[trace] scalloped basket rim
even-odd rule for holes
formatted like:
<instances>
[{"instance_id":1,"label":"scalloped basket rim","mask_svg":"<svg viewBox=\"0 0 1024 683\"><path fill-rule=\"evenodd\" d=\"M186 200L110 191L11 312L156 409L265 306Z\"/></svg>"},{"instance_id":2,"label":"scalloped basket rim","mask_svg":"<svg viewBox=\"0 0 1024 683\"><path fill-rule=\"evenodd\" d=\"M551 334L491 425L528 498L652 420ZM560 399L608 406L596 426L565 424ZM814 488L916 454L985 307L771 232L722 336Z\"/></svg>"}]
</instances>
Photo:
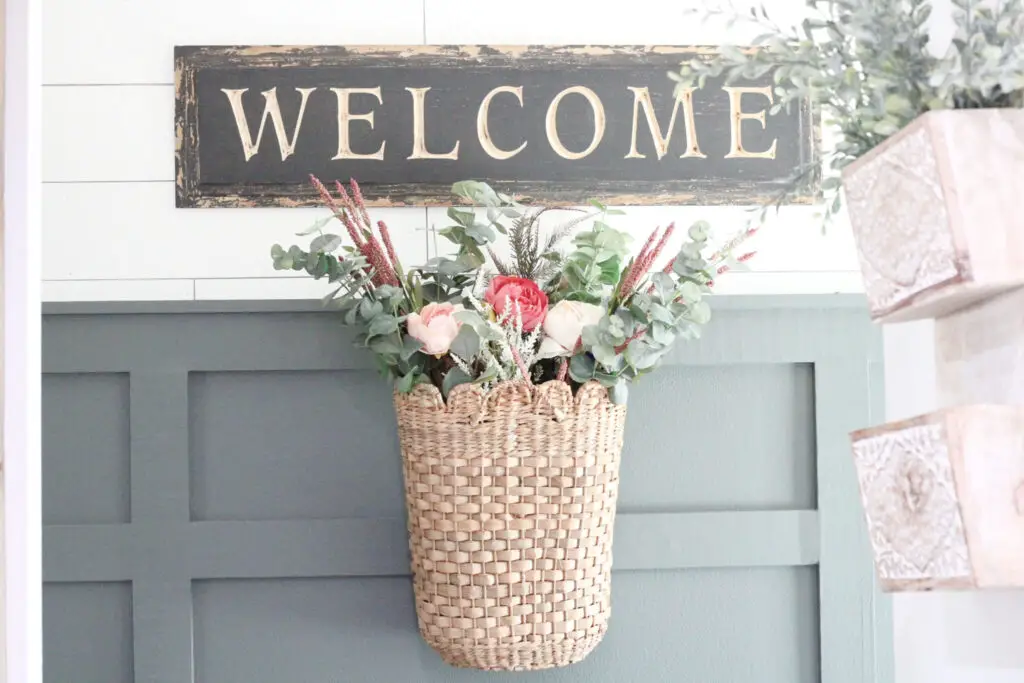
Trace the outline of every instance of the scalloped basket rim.
<instances>
[{"instance_id":1,"label":"scalloped basket rim","mask_svg":"<svg viewBox=\"0 0 1024 683\"><path fill-rule=\"evenodd\" d=\"M528 384L522 380L507 380L498 382L486 391L478 385L469 383L456 386L450 393L446 402L437 386L430 384L418 384L410 392L403 394L395 391L393 395L398 406L425 408L432 408L438 412L464 414L468 408L475 407L474 412L492 413L495 407L506 407L513 404L531 408L535 412L540 412L540 408L547 405L556 412L571 407L577 412L583 409L592 409L605 407L626 409L624 405L616 405L611 401L608 390L595 380L587 380L573 395L570 383L553 379L538 385ZM516 396L520 397L519 401L513 400ZM554 400L543 401L547 397Z\"/></svg>"}]
</instances>

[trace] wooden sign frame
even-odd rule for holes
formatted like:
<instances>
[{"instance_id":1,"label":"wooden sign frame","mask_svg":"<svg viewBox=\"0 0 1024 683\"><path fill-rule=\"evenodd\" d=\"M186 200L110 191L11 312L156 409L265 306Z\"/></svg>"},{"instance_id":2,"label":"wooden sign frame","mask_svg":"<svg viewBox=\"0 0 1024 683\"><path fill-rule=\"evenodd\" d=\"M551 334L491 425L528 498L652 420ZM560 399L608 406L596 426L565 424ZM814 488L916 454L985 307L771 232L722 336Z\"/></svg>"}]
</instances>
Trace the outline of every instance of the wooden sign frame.
<instances>
[{"instance_id":1,"label":"wooden sign frame","mask_svg":"<svg viewBox=\"0 0 1024 683\"><path fill-rule=\"evenodd\" d=\"M302 207L320 203L307 178L312 172L326 181L356 177L370 206L450 206L450 186L456 180L484 180L527 203L576 206L591 198L613 205L718 204L757 204L776 198L799 169L818 165L820 141L817 114L808 104L769 116L771 73L732 90L710 81L688 102L675 98L669 74L683 61L711 54L715 48L678 46L179 46L175 48L176 116L176 206L181 207ZM819 173L807 174L786 203L809 204L819 198ZM512 164L493 158L513 151L506 137L516 125L529 153ZM581 154L579 139L598 141L595 157L575 166L569 157ZM559 92L534 105L516 80L537 82L536 91ZM451 148L452 126L458 127L463 159L441 158ZM462 103L452 116L434 108L445 96ZM348 91L344 107L337 91L337 114L327 111L329 90ZM483 107L485 124L480 128L480 111L466 112L492 89L491 104ZM280 102L278 120L265 109L269 89ZM387 85L367 88L362 70L370 69ZM559 127L576 135L575 149L559 140ZM315 117L306 112L304 92L322 108ZM449 82L429 96L431 73ZM472 81L473 93L460 93L458 77ZM487 137L498 128L507 134L501 145ZM283 148L291 144L290 169L286 174ZM405 73L416 74L416 82L394 84ZM441 130L448 140L430 139L431 130ZM347 87L358 76L365 82L361 88ZM269 156L281 153L281 165L273 166ZM379 144L382 158L367 161ZM412 130L395 122L412 120ZM310 144L299 133L316 138Z\"/></svg>"}]
</instances>

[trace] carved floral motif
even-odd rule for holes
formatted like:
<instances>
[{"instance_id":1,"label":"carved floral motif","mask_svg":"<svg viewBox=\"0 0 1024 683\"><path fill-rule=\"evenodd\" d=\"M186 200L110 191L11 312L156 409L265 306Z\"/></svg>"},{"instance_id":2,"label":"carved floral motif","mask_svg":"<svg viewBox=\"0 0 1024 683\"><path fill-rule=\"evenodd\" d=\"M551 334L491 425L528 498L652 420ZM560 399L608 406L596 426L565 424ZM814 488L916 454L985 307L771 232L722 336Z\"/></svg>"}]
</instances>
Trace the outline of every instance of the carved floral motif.
<instances>
[{"instance_id":1,"label":"carved floral motif","mask_svg":"<svg viewBox=\"0 0 1024 683\"><path fill-rule=\"evenodd\" d=\"M892 581L968 577L971 571L964 528L956 496L952 468L949 460L944 427L940 424L925 424L885 433L855 442L853 448L879 579Z\"/></svg>"},{"instance_id":2,"label":"carved floral motif","mask_svg":"<svg viewBox=\"0 0 1024 683\"><path fill-rule=\"evenodd\" d=\"M937 161L927 127L922 125L891 144L887 149L851 168L843 181L850 218L857 244L862 276L872 313L880 314L899 307L920 292L954 278L958 273L957 259L945 199L940 181Z\"/></svg>"}]
</instances>

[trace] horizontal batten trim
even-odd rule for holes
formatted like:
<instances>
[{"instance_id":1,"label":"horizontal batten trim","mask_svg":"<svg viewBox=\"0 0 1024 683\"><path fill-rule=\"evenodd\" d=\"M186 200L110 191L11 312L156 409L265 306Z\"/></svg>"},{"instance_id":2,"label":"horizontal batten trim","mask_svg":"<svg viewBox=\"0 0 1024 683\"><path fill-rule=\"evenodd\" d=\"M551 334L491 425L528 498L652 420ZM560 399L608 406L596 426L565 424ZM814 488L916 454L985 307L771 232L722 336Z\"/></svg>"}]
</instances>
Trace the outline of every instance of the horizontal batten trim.
<instances>
[{"instance_id":1,"label":"horizontal batten trim","mask_svg":"<svg viewBox=\"0 0 1024 683\"><path fill-rule=\"evenodd\" d=\"M819 558L817 511L757 511L749 512L671 513L622 515L615 527L616 568L627 570L765 566L795 566L815 564Z\"/></svg>"},{"instance_id":2,"label":"horizontal batten trim","mask_svg":"<svg viewBox=\"0 0 1024 683\"><path fill-rule=\"evenodd\" d=\"M353 331L343 326L337 314L317 312L245 313L217 315L175 314L148 316L144 326L131 316L98 316L90 322L77 317L44 316L43 372L114 372L150 369L193 371L295 371L368 370L373 368L371 352L352 346ZM679 342L661 361L667 365L703 365L814 362L826 357L863 357L865 347L881 352L876 330L865 324L858 310L838 311L826 316L813 309L793 309L782 315L776 310L719 311L699 343ZM296 323L304 324L305 342L295 342ZM127 346L121 339L130 334L135 342ZM751 328L760 331L756 339L749 336Z\"/></svg>"},{"instance_id":3,"label":"horizontal batten trim","mask_svg":"<svg viewBox=\"0 0 1024 683\"><path fill-rule=\"evenodd\" d=\"M42 308L44 315L52 316L73 315L121 315L178 313L183 314L304 312L323 312L323 306L318 300L306 299L283 300L245 299L229 300L210 300L189 302L128 300L122 301L44 302ZM848 315L851 311L858 315L868 313L863 296L839 293L827 295L813 294L796 294L768 295L756 294L728 295L714 294L708 300L714 311L815 310L832 314Z\"/></svg>"},{"instance_id":4,"label":"horizontal batten trim","mask_svg":"<svg viewBox=\"0 0 1024 683\"><path fill-rule=\"evenodd\" d=\"M274 277L175 279L130 279L44 280L42 288L43 303L106 302L139 302L145 304L152 302L195 300L207 302L286 300L305 302L318 299L329 291L326 282L313 280L304 274ZM790 271L775 272L735 273L718 287L714 298L710 300L714 308L720 306L724 299L739 296L767 299L785 295L824 296L836 295L831 300L841 307L847 307L845 295L856 294L863 300L861 274L853 271ZM45 312L52 313L58 311L50 306Z\"/></svg>"},{"instance_id":5,"label":"horizontal batten trim","mask_svg":"<svg viewBox=\"0 0 1024 683\"><path fill-rule=\"evenodd\" d=\"M195 579L230 578L404 576L409 574L408 536L404 518L282 521L226 521L192 522L169 535L184 547L154 550L150 539L158 536L168 539L169 525L143 523L117 526L44 526L44 581L55 582L129 581L138 570L149 568L161 575L178 574ZM817 519L816 511L760 511L747 512L620 514L615 527L615 566L616 571L689 568L810 565L818 562ZM176 560L168 562L162 557L165 553Z\"/></svg>"}]
</instances>

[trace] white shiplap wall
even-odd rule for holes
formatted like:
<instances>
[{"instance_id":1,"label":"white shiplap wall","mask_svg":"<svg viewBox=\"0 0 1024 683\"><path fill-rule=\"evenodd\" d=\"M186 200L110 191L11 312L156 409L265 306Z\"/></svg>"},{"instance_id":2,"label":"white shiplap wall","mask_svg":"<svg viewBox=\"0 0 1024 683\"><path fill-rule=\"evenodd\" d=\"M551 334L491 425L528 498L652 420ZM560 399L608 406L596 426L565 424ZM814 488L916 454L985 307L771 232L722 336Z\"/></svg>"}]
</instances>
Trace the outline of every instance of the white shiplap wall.
<instances>
[{"instance_id":1,"label":"white shiplap wall","mask_svg":"<svg viewBox=\"0 0 1024 683\"><path fill-rule=\"evenodd\" d=\"M173 47L177 44L264 44L623 43L702 44L742 40L744 34L696 24L682 16L682 4L671 0L558 0L521 0L513 7L466 0L43 0L44 21L43 100L43 296L47 301L266 298L306 298L319 295L324 288L304 276L274 272L268 254L271 243L285 242L323 212L313 209L178 209L174 208ZM792 209L763 229L753 245L760 252L751 264L755 271L720 279L720 293L847 292L861 289L853 246L846 226L831 227L825 236L809 209ZM745 213L736 208L634 207L615 224L645 236L655 225L709 218L723 237L741 226ZM432 245L424 227L444 224L443 209L376 209L392 228L404 263L421 262ZM784 18L800 11L801 0L777 0L768 7Z\"/></svg>"}]
</instances>

